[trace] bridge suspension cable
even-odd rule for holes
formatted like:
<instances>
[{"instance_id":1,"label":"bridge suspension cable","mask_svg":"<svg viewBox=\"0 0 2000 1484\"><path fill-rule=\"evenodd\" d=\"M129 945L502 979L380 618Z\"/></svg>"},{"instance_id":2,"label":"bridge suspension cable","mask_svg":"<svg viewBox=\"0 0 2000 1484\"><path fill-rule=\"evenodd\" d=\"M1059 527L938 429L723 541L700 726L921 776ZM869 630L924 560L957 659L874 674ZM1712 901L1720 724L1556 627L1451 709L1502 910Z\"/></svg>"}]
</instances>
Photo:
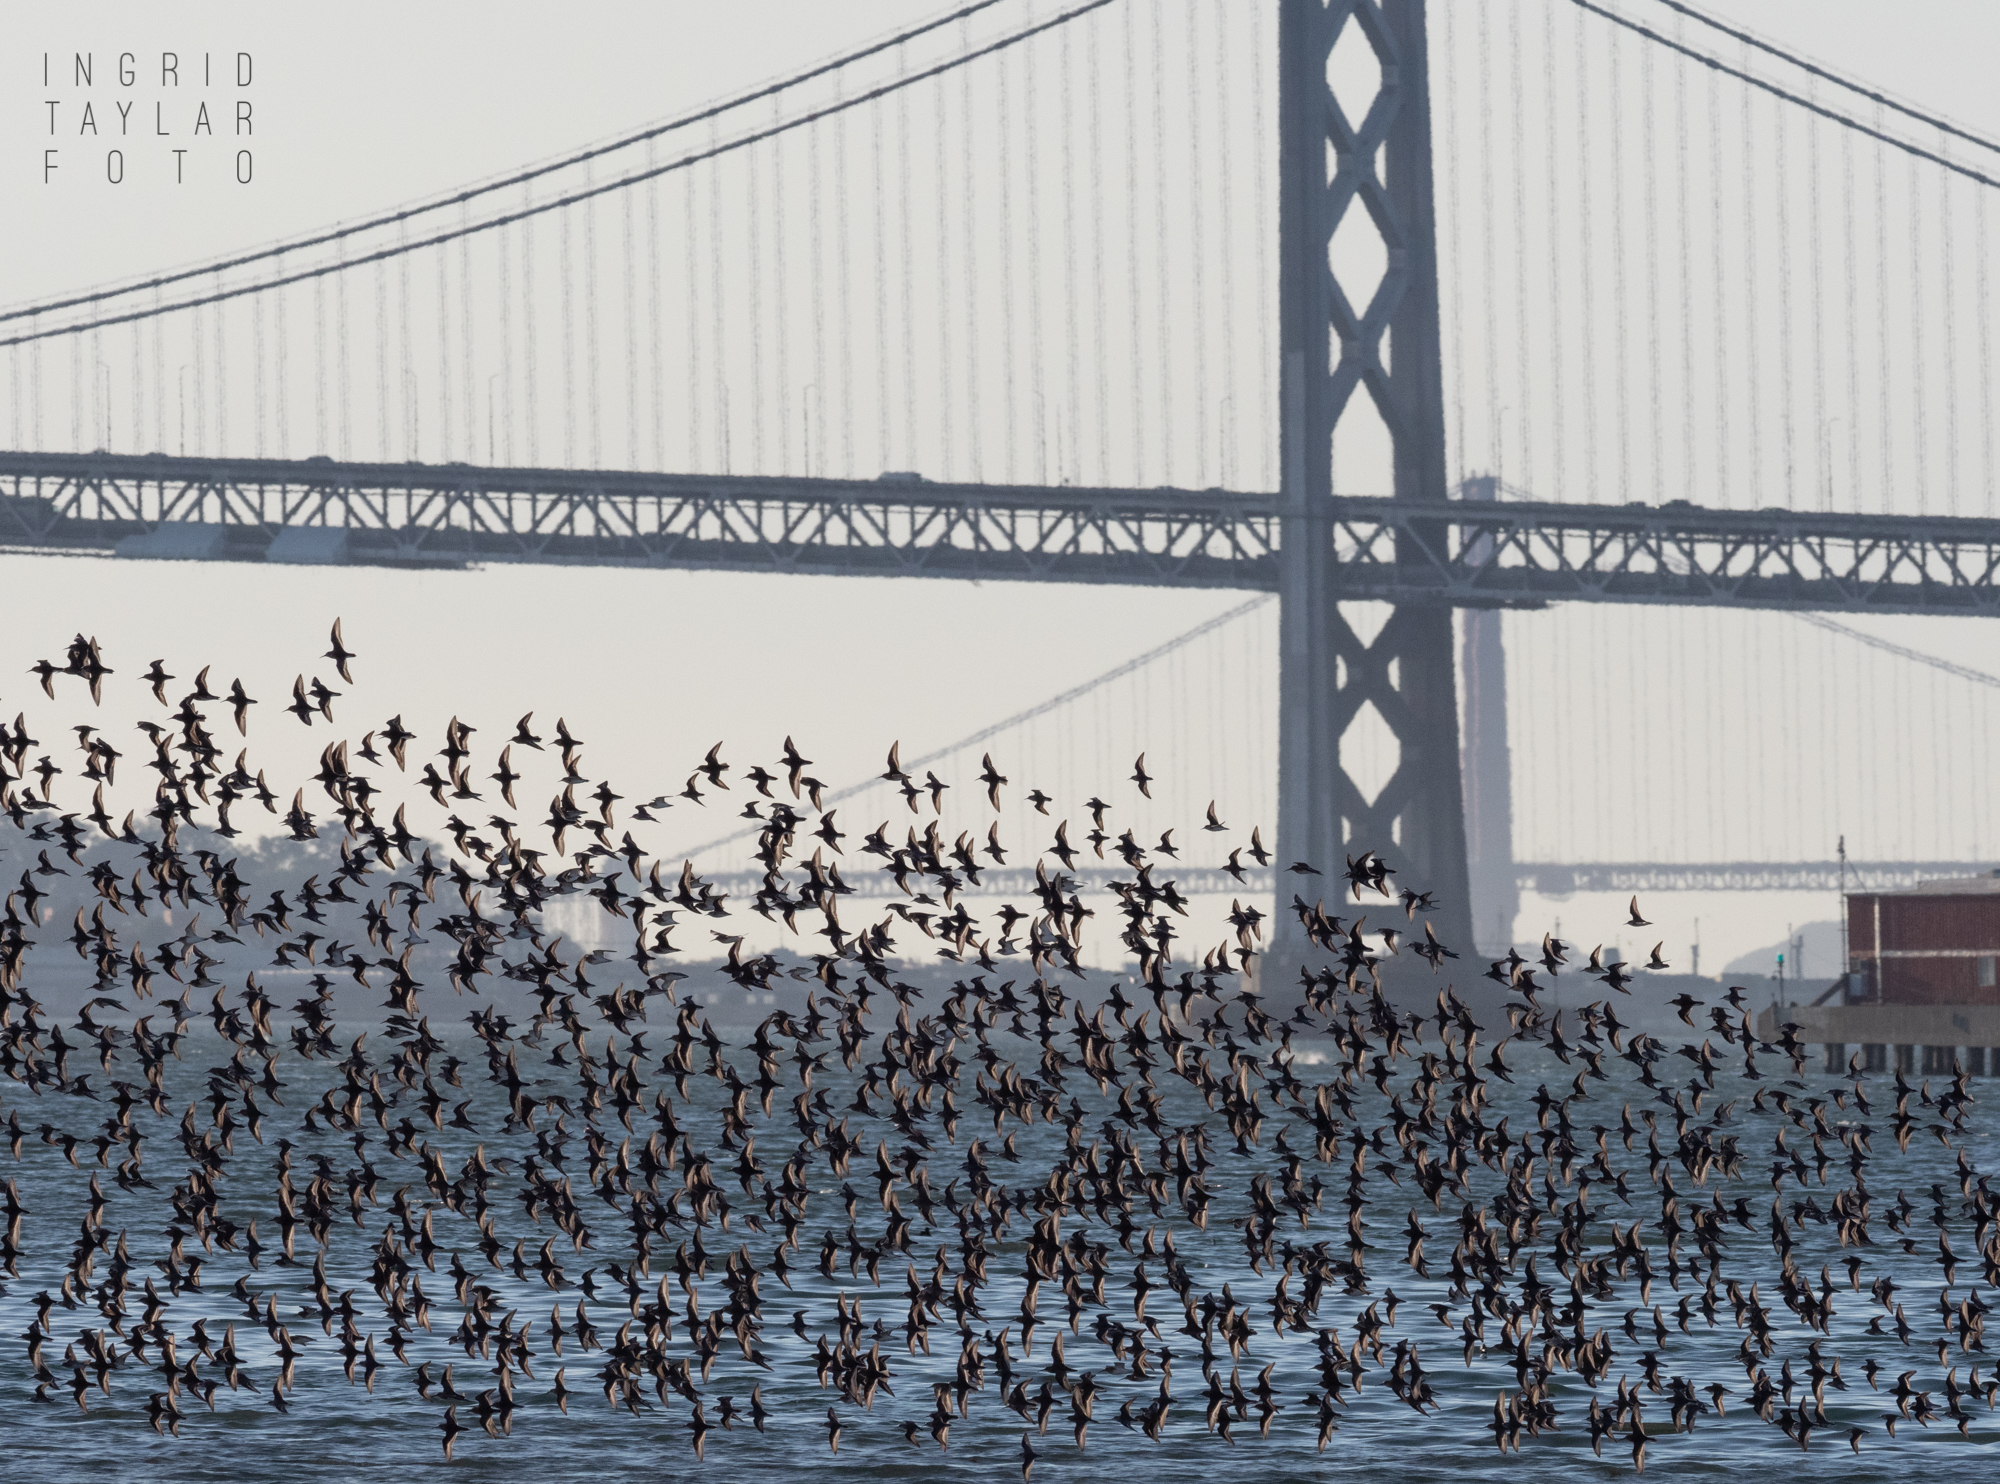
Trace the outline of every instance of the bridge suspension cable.
<instances>
[{"instance_id":1,"label":"bridge suspension cable","mask_svg":"<svg viewBox=\"0 0 2000 1484\"><path fill-rule=\"evenodd\" d=\"M418 239L405 236L383 248L294 271L279 271L255 282L116 314L81 319L43 330L32 328L34 319L58 306L29 306L13 311L6 319L29 318L31 329L0 338L0 349L102 330L229 302L400 258L567 209L744 150L898 94L1009 49L1120 1L1084 0L1057 15L923 69L902 73L892 80L668 162L633 171L601 184L588 184L555 197ZM177 281L222 274L223 265L206 265L177 276ZM71 308L129 292L129 287L108 295L82 296L64 302ZM403 224L404 214L390 214L373 225ZM348 234L333 234L317 240L339 242ZM569 164L588 163L590 155L574 158ZM290 247L257 256L281 256Z\"/></svg>"},{"instance_id":2,"label":"bridge suspension cable","mask_svg":"<svg viewBox=\"0 0 2000 1484\"><path fill-rule=\"evenodd\" d=\"M1059 712L1099 692L1102 688L1136 673L1268 605L1273 595L1263 594L1235 606L1090 679L1005 718L981 728L956 741L901 763L908 771L927 768L1049 714ZM880 778L868 778L823 795L823 802L830 807L881 785ZM695 857L756 833L755 827L737 830L693 848L688 854Z\"/></svg>"},{"instance_id":3,"label":"bridge suspension cable","mask_svg":"<svg viewBox=\"0 0 2000 1484\"><path fill-rule=\"evenodd\" d=\"M1870 125L1847 114L1678 41L1644 23L1593 0L1569 0L1575 6L1713 70L1827 120L1952 173L1990 187L2000 187L2000 178L1970 167L1945 155ZM1996 147L1968 135L1985 148Z\"/></svg>"},{"instance_id":4,"label":"bridge suspension cable","mask_svg":"<svg viewBox=\"0 0 2000 1484\"><path fill-rule=\"evenodd\" d=\"M2000 144L1938 115L1915 108L1875 88L1829 69L1751 32L1731 25L1681 0L1654 0L1670 10L1779 60L1814 78L1830 82L1879 106L1987 150L2000 152Z\"/></svg>"},{"instance_id":5,"label":"bridge suspension cable","mask_svg":"<svg viewBox=\"0 0 2000 1484\"><path fill-rule=\"evenodd\" d=\"M1959 664L1935 655L1901 645L1880 636L1853 627L1818 613L1806 612L1797 615L1802 621L1832 633L1840 634L1857 642L1975 683L2000 688L2000 676Z\"/></svg>"},{"instance_id":6,"label":"bridge suspension cable","mask_svg":"<svg viewBox=\"0 0 2000 1484\"><path fill-rule=\"evenodd\" d=\"M405 205L370 217L238 255L70 297L0 311L0 323L159 288L357 236L385 226L404 224L416 217L455 206L574 167L715 119L874 57L1001 4L1004 0L976 0L785 78L599 144L511 172L443 196Z\"/></svg>"}]
</instances>

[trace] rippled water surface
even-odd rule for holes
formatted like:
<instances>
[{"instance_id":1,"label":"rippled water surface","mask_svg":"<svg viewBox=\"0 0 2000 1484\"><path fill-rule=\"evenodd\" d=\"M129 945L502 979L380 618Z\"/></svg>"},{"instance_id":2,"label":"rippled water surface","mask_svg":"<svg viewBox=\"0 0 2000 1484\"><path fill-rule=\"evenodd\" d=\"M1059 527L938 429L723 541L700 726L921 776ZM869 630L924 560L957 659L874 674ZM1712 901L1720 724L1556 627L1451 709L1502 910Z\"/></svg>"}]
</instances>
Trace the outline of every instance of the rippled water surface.
<instances>
[{"instance_id":1,"label":"rippled water surface","mask_svg":"<svg viewBox=\"0 0 2000 1484\"><path fill-rule=\"evenodd\" d=\"M63 1096L31 1097L7 1085L5 1110L28 1130L16 1167L22 1221L18 1273L0 1299L0 1419L17 1478L296 1479L403 1476L442 1465L442 1403L419 1392L387 1347L387 1326L368 1280L374 1244L399 1223L389 1205L400 1186L416 1212L431 1209L441 1248L435 1273L418 1268L433 1317L408 1345L410 1365L454 1366L454 1384L467 1398L495 1384L493 1362L448 1341L463 1312L454 1301L448 1256L455 1247L496 1298L495 1311L528 1322L531 1374L515 1378L511 1435L488 1437L464 1403L452 1473L466 1478L675 1475L693 1469L688 1404L648 1388L639 1414L608 1406L598 1378L604 1353L580 1351L572 1334L556 1355L548 1343L550 1304L560 1302L569 1330L587 1269L597 1287L585 1307L607 1344L631 1315L606 1266L630 1262L629 1231L620 1210L591 1192L580 1118L568 1118L567 1164L593 1245L582 1253L516 1197L534 1136L504 1130L506 1098L484 1075L484 1052L461 1028L447 1046L465 1062L461 1098L476 1129L434 1128L385 1077L389 1123L410 1115L455 1172L479 1143L490 1163L507 1162L487 1192L502 1266L488 1266L471 1220L431 1201L416 1160L387 1153L382 1130L364 1116L376 1203L334 1226L325 1266L331 1292L350 1290L383 1364L370 1389L343 1376L337 1324L324 1333L310 1304L315 1249L302 1228L297 1266L276 1262L276 1139L291 1137L293 1182L303 1185L320 1153L329 1158L345 1214L346 1172L359 1166L350 1135L300 1129L298 1114L338 1077L324 1061L280 1063L284 1109L268 1108L262 1144L240 1126L221 1181L221 1210L240 1225L256 1218L266 1248L253 1271L240 1251L206 1255L201 1288L169 1293L164 1270L169 1191L185 1168L174 1137L180 1116L227 1058L222 1040L199 1022L169 1068L168 1117L135 1111L157 1188L124 1191L86 1143L74 1170L40 1126L89 1137L108 1109ZM1036 1480L1083 1479L1141 1471L1162 1480L1333 1475L1421 1480L1485 1473L1557 1479L1631 1476L1625 1436L1592 1455L1586 1421L1593 1389L1559 1367L1550 1385L1557 1426L1520 1440L1519 1454L1499 1455L1492 1436L1495 1397L1517 1386L1498 1320L1486 1319L1487 1350L1466 1355L1457 1324L1470 1311L1462 1298L1443 1321L1428 1305L1443 1301L1463 1200L1448 1192L1435 1210L1406 1165L1385 1179L1391 1161L1370 1152L1365 1208L1367 1292L1329 1287L1311 1322L1353 1344L1356 1318L1392 1288L1400 1302L1373 1360L1339 1410L1337 1432L1318 1450L1316 1406L1308 1398L1320 1385L1311 1335L1272 1333L1270 1269L1252 1272L1243 1233L1253 1175L1281 1176L1279 1129L1326 1185L1304 1229L1288 1212L1278 1242L1347 1247L1344 1202L1350 1147L1332 1164L1313 1163L1311 1127L1260 1089L1268 1117L1256 1146L1240 1154L1217 1113L1168 1069L1156 1071L1165 1127L1209 1129L1212 1199L1205 1232L1170 1202L1163 1218L1139 1208L1134 1248L1171 1230L1200 1297L1229 1283L1256 1331L1237 1369L1247 1390L1267 1364L1277 1410L1261 1438L1256 1412L1226 1442L1206 1427L1201 1349L1156 1260L1147 1310L1149 1375L1139 1380L1092 1336L1101 1313L1132 1326L1135 1258L1094 1210L1072 1210L1062 1235L1108 1245L1110 1282L1064 1337L1071 1377L1092 1371L1098 1388L1084 1449L1060 1390L1046 1433L1032 1437ZM1960 1261L1952 1301L1982 1288L1976 1233L1955 1167L1960 1149L1976 1171L1991 1161L1995 1122L1989 1105L1972 1110L1948 1148L1934 1130L1942 1125L1914 1094L1917 1121L1907 1154L1897 1151L1888 1120L1895 1104L1890 1080L1870 1080L1871 1110L1826 1108L1830 1121L1866 1121L1873 1142L1864 1176L1874 1197L1859 1292L1850 1288L1833 1226L1806 1220L1795 1233L1798 1269L1816 1284L1827 1263L1836 1291L1823 1355L1839 1358L1846 1389L1826 1391L1827 1425L1805 1451L1747 1410L1742 1338L1725 1297L1713 1329L1695 1309L1690 1334L1672 1322L1682 1295L1700 1296L1700 1283L1668 1280L1659 1191L1647 1176L1646 1129L1626 1149L1617 1129L1623 1104L1658 1116L1660 1142L1673 1150L1674 1113L1610 1055L1570 1108L1582 1165L1595 1153L1597 1124L1609 1128L1610 1164L1625 1173L1630 1205L1602 1182L1589 1190L1589 1250L1601 1253L1618 1227L1639 1220L1657 1274L1652 1295L1670 1326L1663 1346L1647 1310L1632 1339L1623 1328L1639 1301L1636 1276L1615 1282L1612 1297L1593 1299L1586 1331L1607 1330L1616 1348L1595 1396L1608 1405L1620 1380L1643 1387L1642 1354L1654 1352L1663 1376L1729 1387L1725 1416L1703 1415L1690 1433L1669 1431L1669 1401L1648 1391L1647 1476L1708 1477L1744 1468L1811 1478L2000 1477L2000 1425L1975 1398L1967 1437L1940 1416L1927 1428L1902 1420L1893 1443L1882 1429L1888 1388L1906 1370L1942 1409L1945 1367L1991 1369L1985 1353L1958 1353L1943 1361L1934 1209L1942 1207ZM969 1322L986 1355L984 1385L953 1420L946 1451L927 1432L932 1382L950 1382L961 1342L949 1307L932 1324L929 1355L909 1352L906 1331L908 1269L927 1280L944 1252L947 1290L961 1267L958 1229L942 1206L929 1226L902 1189L911 1256L888 1256L875 1284L841 1259L831 1281L819 1272L819 1239L830 1228L845 1243L844 1182L856 1191L860 1241L883 1230L873 1151L879 1138L893 1155L910 1141L883 1117L849 1112L863 1151L843 1181L813 1155L809 1211L786 1287L769 1272L772 1232L747 1229L762 1196L736 1182L736 1154L715 1144L724 1092L713 1077L690 1078L679 1125L713 1158L735 1212L728 1231L706 1228L709 1276L696 1284L702 1315L724 1306L722 1259L741 1242L764 1271L758 1341L768 1369L751 1366L731 1338L700 1389L712 1424L723 1394L744 1405L754 1384L770 1413L764 1432L743 1418L706 1436L706 1471L719 1477L765 1477L799 1469L891 1477L1018 1478L1024 1420L1004 1405L989 1338L1008 1325L1015 1379L1033 1396L1050 1375L1050 1340L1066 1316L1060 1285L1044 1283L1032 1353L1020 1354L1024 1240L1034 1219L1019 1215L989 1240L989 1281ZM77 1409L62 1354L83 1329L107 1322L91 1304L55 1307L43 1358L62 1383L35 1395L24 1337L42 1292L56 1293L88 1204L92 1170L105 1194L104 1223L130 1250L129 1330L144 1308L149 1277L190 1355L189 1329L199 1317L217 1338L232 1321L248 1386L215 1394L213 1411L185 1391L180 1438L157 1436L146 1416L159 1372L128 1358ZM1739 1138L1739 1177L1712 1174L1706 1186L1668 1165L1683 1210L1747 1196L1754 1229L1729 1224L1723 1276L1751 1286L1772 1313L1774 1377L1789 1358L1802 1396L1812 1336L1777 1293L1778 1263L1769 1241L1773 1136L1811 1157L1810 1135L1750 1101L1757 1088L1780 1087L1787 1069L1776 1057L1761 1085L1724 1073L1690 1125ZM975 1043L961 1041L961 1119L954 1142L934 1120L925 1129L934 1191L967 1187L965 1148L982 1139L992 1179L1010 1187L1035 1187L1063 1151L1065 1129L1044 1120L1016 1134L1016 1161L1004 1157L990 1117L974 1100ZM812 1342L791 1329L801 1310L807 1336L835 1333L836 1298L858 1302L870 1338L878 1337L892 1377L869 1411L819 1386ZM1517 1042L1507 1049L1513 1084L1489 1081L1488 1127L1509 1120L1510 1137L1534 1133L1537 1086L1571 1092L1575 1068ZM287 1414L269 1402L280 1366L271 1337L230 1292L240 1277L301 1344ZM757 1156L771 1179L800 1140L786 1087L765 1117L750 1099ZM1101 1142L1118 1102L1077 1069L1066 1073L1061 1102L1082 1108L1082 1139ZM1397 1340L1410 1340L1435 1394L1435 1407L1419 1415L1385 1383ZM1123 1402L1149 1403L1169 1353L1172 1403L1160 1443L1116 1421ZM1885 1273L1897 1283L1912 1334L1871 1335L1869 1283ZM1326 1039L1298 1039L1292 1068L1307 1094L1338 1074L1339 1051ZM1555 1270L1552 1217L1518 1255L1508 1291L1517 1297L1531 1251L1561 1304L1569 1287ZM575 1094L573 1072L547 1064L548 1047L520 1054L535 1093ZM858 1079L834 1057L814 1082L839 1110L852 1103ZM654 1070L672 1018L657 1007L643 1062L648 1093L674 1088ZM1356 1111L1365 1132L1389 1120L1389 1101L1365 1078L1355 1085ZM1848 1182L1846 1150L1829 1138L1826 1185L1809 1188L1820 1209ZM655 1242L643 1297L649 1301L692 1222ZM1429 1278L1403 1262L1413 1210L1426 1231ZM1000 1056L1034 1073L1041 1048L994 1034ZM1885 1220L1901 1190L1913 1204L1906 1251ZM1792 1097L1819 1096L1847 1081L1809 1069ZM1488 1200L1500 1183L1490 1168L1469 1169L1470 1199ZM559 1292L532 1265L548 1239L562 1268ZM1408 1060L1391 1069L1390 1089L1413 1109ZM1119 1123L1159 1169L1159 1139ZM834 1404L843 1425L837 1456L828 1450L826 1412ZM567 1417L556 1410L551 1384L560 1367L570 1392ZM723 1056L747 1078L756 1059L738 1048ZM599 1117L614 1149L626 1132L608 1110ZM890 1028L894 1002L876 1000L872 1025ZM381 1066L390 1049L377 1032L364 1052ZM1871 1356L1882 1365L1881 1392L1863 1378ZM510 1269L518 1239L529 1261L523 1278ZM1859 1456L1849 1450L1848 1429L1867 1428ZM1660 1072L1680 1077L1688 1065L1669 1054ZM635 1147L648 1133L645 1109L634 1115ZM684 1325L675 1328L674 1354L688 1355ZM1434 1028L1412 1052L1438 1051ZM684 1307L685 1293L670 1277L671 1298Z\"/></svg>"}]
</instances>

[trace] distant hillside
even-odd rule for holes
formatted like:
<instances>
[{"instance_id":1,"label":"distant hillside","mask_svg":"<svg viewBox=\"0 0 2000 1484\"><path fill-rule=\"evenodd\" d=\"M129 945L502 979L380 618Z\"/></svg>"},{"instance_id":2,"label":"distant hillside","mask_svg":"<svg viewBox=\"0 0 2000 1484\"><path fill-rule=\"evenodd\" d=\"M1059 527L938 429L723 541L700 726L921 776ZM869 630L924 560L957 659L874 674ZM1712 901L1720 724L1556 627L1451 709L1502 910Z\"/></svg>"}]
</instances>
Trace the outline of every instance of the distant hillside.
<instances>
[{"instance_id":1,"label":"distant hillside","mask_svg":"<svg viewBox=\"0 0 2000 1484\"><path fill-rule=\"evenodd\" d=\"M1794 929L1794 935L1803 939L1795 964L1790 958L1791 951L1781 939L1742 955L1728 963L1722 971L1723 975L1747 982L1752 979L1767 980L1776 970L1778 953L1788 953L1787 976L1819 981L1830 980L1845 970L1840 925L1836 919L1804 924Z\"/></svg>"}]
</instances>

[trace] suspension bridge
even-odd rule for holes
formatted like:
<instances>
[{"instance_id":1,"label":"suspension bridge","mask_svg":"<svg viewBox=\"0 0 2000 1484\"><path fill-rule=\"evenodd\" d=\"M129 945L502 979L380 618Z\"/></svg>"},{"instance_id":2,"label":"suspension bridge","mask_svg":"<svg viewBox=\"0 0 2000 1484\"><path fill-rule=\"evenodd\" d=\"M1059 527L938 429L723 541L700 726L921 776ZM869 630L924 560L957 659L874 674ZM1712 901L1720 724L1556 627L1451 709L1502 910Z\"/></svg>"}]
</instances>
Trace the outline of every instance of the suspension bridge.
<instances>
[{"instance_id":1,"label":"suspension bridge","mask_svg":"<svg viewBox=\"0 0 2000 1484\"><path fill-rule=\"evenodd\" d=\"M1937 681L1951 666L1842 625L1872 615L1991 617L2000 609L1987 221L2000 150L1978 133L1673 0L1282 0L1242 6L1209 0L977 0L762 87L567 155L308 235L0 311L10 451L0 452L0 549L145 558L435 567L536 563L1239 589L1276 597L1200 642L1257 644L1231 707L1272 712L1271 735L1216 739L1271 771L1277 858L1334 861L1362 842L1440 895L1447 940L1504 937L1520 890L1827 889L1825 842L1733 838L1726 784L1659 762L1713 819L1705 853L1681 821L1603 841L1532 793L1553 691L1536 677L1537 627L1575 603L1667 611L1663 623L1820 620L1818 691L1796 715L1839 716L1856 741L1828 766L1851 791L1892 751L1856 665ZM1860 869L1885 882L1977 867L1992 803L1972 781L1992 676L1964 672L1929 719L1951 753L1931 782L1969 775L1959 815ZM1584 714L1599 783L1659 740ZM1669 710L1691 705L1707 679L1673 641L1653 654ZM1795 765L1728 760L1766 794L1817 787ZM1708 629L1715 667L1743 648L1741 627Z\"/></svg>"}]
</instances>

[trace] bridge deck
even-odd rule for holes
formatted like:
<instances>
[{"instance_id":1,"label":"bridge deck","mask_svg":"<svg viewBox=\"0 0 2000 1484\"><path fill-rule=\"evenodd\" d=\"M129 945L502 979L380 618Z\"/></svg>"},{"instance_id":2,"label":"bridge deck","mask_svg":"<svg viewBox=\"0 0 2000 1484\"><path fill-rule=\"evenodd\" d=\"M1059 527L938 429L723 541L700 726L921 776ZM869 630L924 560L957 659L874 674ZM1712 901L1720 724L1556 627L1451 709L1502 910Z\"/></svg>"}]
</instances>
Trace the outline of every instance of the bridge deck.
<instances>
[{"instance_id":1,"label":"bridge deck","mask_svg":"<svg viewBox=\"0 0 2000 1484\"><path fill-rule=\"evenodd\" d=\"M1275 590L1283 534L1331 542L1342 597L1487 608L1581 601L1907 613L2000 614L2000 520L1705 509L1682 501L1660 506L1326 498L1305 518L1285 518L1274 495L1232 492L947 484L893 476L871 481L136 455L0 452L0 549L186 559L426 566L529 563L971 578Z\"/></svg>"}]
</instances>

